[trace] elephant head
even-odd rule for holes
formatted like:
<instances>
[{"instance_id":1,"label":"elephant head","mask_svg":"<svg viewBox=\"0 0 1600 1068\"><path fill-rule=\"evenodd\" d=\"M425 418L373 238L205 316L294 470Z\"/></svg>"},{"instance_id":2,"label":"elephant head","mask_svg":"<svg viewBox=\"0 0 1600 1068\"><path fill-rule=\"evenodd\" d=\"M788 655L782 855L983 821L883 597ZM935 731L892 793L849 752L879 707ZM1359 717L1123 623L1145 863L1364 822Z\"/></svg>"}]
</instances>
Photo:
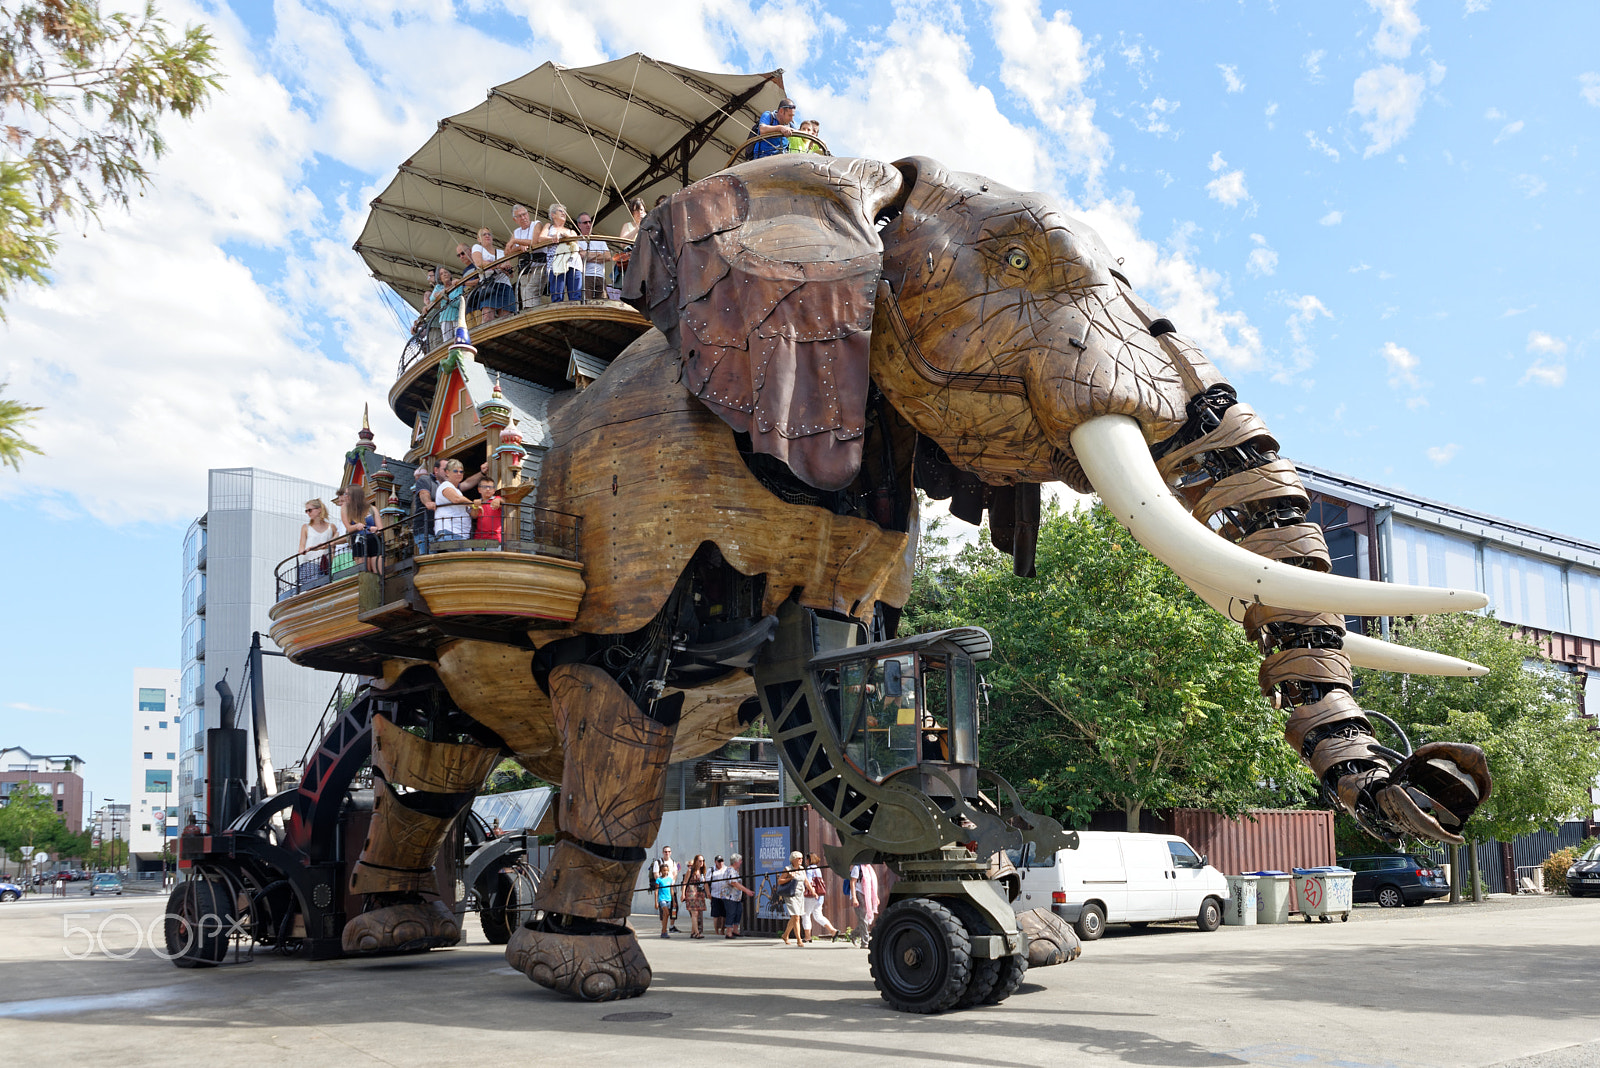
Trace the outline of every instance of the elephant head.
<instances>
[{"instance_id":1,"label":"elephant head","mask_svg":"<svg viewBox=\"0 0 1600 1068\"><path fill-rule=\"evenodd\" d=\"M1491 789L1482 754L1473 747L1436 743L1407 756L1379 745L1351 691L1351 655L1382 667L1455 674L1482 671L1459 660L1393 651L1345 630L1344 617L1470 610L1486 603L1478 593L1407 587L1334 576L1321 528L1306 519L1308 495L1268 429L1189 340L1139 299L1096 233L1043 199L917 156L891 165L867 160L782 155L737 167L689 187L647 219L624 289L680 351L685 386L761 451L785 461L797 477L822 490L847 487L859 469L871 386L922 436L917 459L918 480L936 496L952 494L951 480L925 476L924 456L984 490L993 529L1012 522L996 505L1037 498L1037 483L1055 479L1099 496L1133 535L1212 604L1236 617L1263 649L1262 690L1289 713L1286 736L1331 795L1375 833L1395 841L1403 832L1448 840Z\"/></svg>"}]
</instances>

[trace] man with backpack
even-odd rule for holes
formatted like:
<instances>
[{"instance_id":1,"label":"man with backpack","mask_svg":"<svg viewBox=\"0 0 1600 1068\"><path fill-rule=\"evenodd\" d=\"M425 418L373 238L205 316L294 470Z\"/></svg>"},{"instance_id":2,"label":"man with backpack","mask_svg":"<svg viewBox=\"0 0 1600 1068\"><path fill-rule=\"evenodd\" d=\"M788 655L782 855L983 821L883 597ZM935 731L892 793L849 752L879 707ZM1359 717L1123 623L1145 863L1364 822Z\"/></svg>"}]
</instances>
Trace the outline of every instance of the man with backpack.
<instances>
[{"instance_id":1,"label":"man with backpack","mask_svg":"<svg viewBox=\"0 0 1600 1068\"><path fill-rule=\"evenodd\" d=\"M795 102L785 96L774 110L762 113L752 129L751 135L763 138L751 145L751 159L758 159L787 152L789 148L788 138L800 132L792 125L796 108Z\"/></svg>"}]
</instances>

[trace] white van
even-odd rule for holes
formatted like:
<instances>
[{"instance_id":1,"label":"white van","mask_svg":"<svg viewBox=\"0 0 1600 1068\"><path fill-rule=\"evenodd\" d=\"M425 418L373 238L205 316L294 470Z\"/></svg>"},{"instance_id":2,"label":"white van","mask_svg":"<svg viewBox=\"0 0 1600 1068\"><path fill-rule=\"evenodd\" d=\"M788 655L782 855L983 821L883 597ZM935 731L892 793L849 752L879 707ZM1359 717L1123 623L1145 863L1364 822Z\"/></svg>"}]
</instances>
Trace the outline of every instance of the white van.
<instances>
[{"instance_id":1,"label":"white van","mask_svg":"<svg viewBox=\"0 0 1600 1068\"><path fill-rule=\"evenodd\" d=\"M1030 845L1015 862L1021 877L1021 895L1016 907L1018 912L1045 907L1073 925L1083 941L1100 938L1106 923L1144 923L1194 919L1202 931L1214 931L1221 923L1227 892L1226 878L1179 836L1120 832L1079 832L1079 847L1042 858L1032 857Z\"/></svg>"}]
</instances>

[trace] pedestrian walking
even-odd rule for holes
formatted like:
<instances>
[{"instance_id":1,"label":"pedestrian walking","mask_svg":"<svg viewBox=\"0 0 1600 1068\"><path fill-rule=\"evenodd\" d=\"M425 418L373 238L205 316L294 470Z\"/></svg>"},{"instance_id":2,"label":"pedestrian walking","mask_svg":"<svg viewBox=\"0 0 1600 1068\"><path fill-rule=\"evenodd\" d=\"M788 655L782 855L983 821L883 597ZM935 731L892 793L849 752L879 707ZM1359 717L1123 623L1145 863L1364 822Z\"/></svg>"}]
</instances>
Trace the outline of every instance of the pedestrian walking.
<instances>
[{"instance_id":1,"label":"pedestrian walking","mask_svg":"<svg viewBox=\"0 0 1600 1068\"><path fill-rule=\"evenodd\" d=\"M778 873L776 894L783 900L787 923L781 939L788 946L790 933L794 934L796 947L803 947L805 943L802 926L806 909L805 900L806 885L804 855L797 851L790 853L788 866Z\"/></svg>"},{"instance_id":2,"label":"pedestrian walking","mask_svg":"<svg viewBox=\"0 0 1600 1068\"><path fill-rule=\"evenodd\" d=\"M724 901L720 894L720 888L727 873L725 860L720 854L714 857L714 866L708 878L708 887L710 914L713 921L714 933L723 935L725 919Z\"/></svg>"},{"instance_id":3,"label":"pedestrian walking","mask_svg":"<svg viewBox=\"0 0 1600 1068\"><path fill-rule=\"evenodd\" d=\"M855 924L852 930L852 941L865 948L869 945L871 930L879 908L879 895L876 871L871 864L857 864L850 869L850 899L855 915Z\"/></svg>"},{"instance_id":4,"label":"pedestrian walking","mask_svg":"<svg viewBox=\"0 0 1600 1068\"><path fill-rule=\"evenodd\" d=\"M700 854L696 854L691 863L682 883L682 898L683 906L691 915L691 928L690 939L704 939L703 924L704 912L707 906L707 876L705 858Z\"/></svg>"},{"instance_id":5,"label":"pedestrian walking","mask_svg":"<svg viewBox=\"0 0 1600 1068\"><path fill-rule=\"evenodd\" d=\"M665 939L671 938L668 929L673 889L672 878L667 868L663 865L657 865L655 869L656 873L653 880L656 894L656 904L661 921L660 938Z\"/></svg>"},{"instance_id":6,"label":"pedestrian walking","mask_svg":"<svg viewBox=\"0 0 1600 1068\"><path fill-rule=\"evenodd\" d=\"M802 917L803 939L809 943L813 938L814 925L824 928L832 941L837 941L840 933L824 913L826 889L820 856L814 852L808 855L804 876L806 884L804 904L806 910Z\"/></svg>"}]
</instances>

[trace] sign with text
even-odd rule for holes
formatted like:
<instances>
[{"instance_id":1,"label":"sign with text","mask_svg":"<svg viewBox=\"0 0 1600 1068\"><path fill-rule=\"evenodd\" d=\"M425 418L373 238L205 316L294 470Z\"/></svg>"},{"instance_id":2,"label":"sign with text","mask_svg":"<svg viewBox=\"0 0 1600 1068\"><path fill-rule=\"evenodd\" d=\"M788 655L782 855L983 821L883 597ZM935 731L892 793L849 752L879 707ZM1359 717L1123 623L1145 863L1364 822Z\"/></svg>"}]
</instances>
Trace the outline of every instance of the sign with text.
<instances>
[{"instance_id":1,"label":"sign with text","mask_svg":"<svg viewBox=\"0 0 1600 1068\"><path fill-rule=\"evenodd\" d=\"M751 888L756 891L756 916L768 919L785 919L781 898L777 898L776 873L787 867L791 849L790 827L757 827L753 832L754 852L751 871L756 878Z\"/></svg>"}]
</instances>

